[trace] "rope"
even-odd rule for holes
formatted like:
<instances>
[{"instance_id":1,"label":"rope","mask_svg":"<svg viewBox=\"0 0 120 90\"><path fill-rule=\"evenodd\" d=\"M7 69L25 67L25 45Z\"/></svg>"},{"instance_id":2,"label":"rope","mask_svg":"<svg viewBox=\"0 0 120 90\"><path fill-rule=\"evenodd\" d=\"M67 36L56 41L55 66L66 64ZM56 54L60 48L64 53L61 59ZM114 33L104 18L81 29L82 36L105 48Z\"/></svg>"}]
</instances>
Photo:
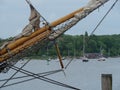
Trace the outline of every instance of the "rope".
<instances>
[{"instance_id":1,"label":"rope","mask_svg":"<svg viewBox=\"0 0 120 90\"><path fill-rule=\"evenodd\" d=\"M22 69L18 72L20 72L33 77L43 81L48 82L52 84L53 84L64 87L76 90L81 90L79 89L66 84L53 80L43 76L40 76L29 71ZM13 68L11 69L18 70L19 68L14 66L10 68Z\"/></svg>"},{"instance_id":2,"label":"rope","mask_svg":"<svg viewBox=\"0 0 120 90\"><path fill-rule=\"evenodd\" d=\"M63 71L63 69L57 69L59 70L47 71L49 72L38 73L38 75L45 76L51 75L59 72ZM3 87L1 88L10 86L14 85L26 82L37 78L31 78L29 79L17 82L3 86ZM11 78L11 80L25 78L26 77L30 77L28 76L23 76L19 77ZM72 58L66 65L65 68L66 70L67 68L73 60ZM4 80L0 80L1 81L5 81L9 79L2 79Z\"/></svg>"},{"instance_id":3,"label":"rope","mask_svg":"<svg viewBox=\"0 0 120 90\"><path fill-rule=\"evenodd\" d=\"M14 67L16 66L10 67L15 70L17 71L8 79L7 80L4 84L2 84L0 88L4 87L5 84L10 80L19 72L21 72L28 75L33 77L35 77L30 79L32 79L37 78L44 81L54 84L65 87L77 90L81 90L80 89L67 85L54 80L44 77L43 78L44 74L43 76L39 76L38 74L34 74L34 73L21 69L30 61L28 61L20 68ZM118 1L119 0L116 0L109 10L108 11L97 25L93 31L91 32L90 36L93 35L93 34L97 29L106 17L113 8ZM66 65L65 70L68 66L72 61L72 58L69 63ZM51 74L50 73L50 72L46 74L47 75ZM29 81L27 80L23 81L20 82L22 82ZM89 42L90 37L88 40ZM53 72L55 73L58 71ZM44 17L43 19L45 20ZM51 73L53 73L52 71ZM18 81L17 83L19 83ZM6 86L8 86L7 84ZM23 71L21 71L21 70L22 70ZM11 83L11 85L12 85L12 84Z\"/></svg>"},{"instance_id":4,"label":"rope","mask_svg":"<svg viewBox=\"0 0 120 90\"><path fill-rule=\"evenodd\" d=\"M38 73L38 75L45 76L51 75L59 72L63 71L63 69L57 69L59 70L47 71L49 72ZM31 78L26 80L25 80L13 83L11 84L5 85L1 88L6 87L18 84L26 82L32 80L37 79L35 78ZM12 80L19 79L27 77L30 77L28 76L22 76L20 77L16 77L10 79ZM72 58L66 65L65 68L66 70L67 68L73 60ZM0 81L0 82L8 80L9 79L3 79L1 80Z\"/></svg>"},{"instance_id":5,"label":"rope","mask_svg":"<svg viewBox=\"0 0 120 90\"><path fill-rule=\"evenodd\" d=\"M35 77L33 78L32 78L21 81L10 84L4 86L4 87L8 87L14 85L26 82L36 79ZM46 76L57 73L63 70L55 70L55 72L52 72L48 74L42 75L40 76ZM18 79L19 78L19 79L24 77L15 77L17 78L12 78L14 79ZM30 77L28 76L23 76L26 77ZM39 73L38 75L40 75ZM4 81L4 80L3 79L3 81ZM2 86L2 88L3 88L3 87Z\"/></svg>"},{"instance_id":6,"label":"rope","mask_svg":"<svg viewBox=\"0 0 120 90\"><path fill-rule=\"evenodd\" d=\"M59 70L47 71L49 72L38 73L38 75L46 76L59 72L63 70L61 69L57 69ZM11 80L22 79L20 78L30 77L28 76L24 75L26 76L21 76L12 78ZM7 80L9 79L4 79L0 80L0 82L2 82Z\"/></svg>"},{"instance_id":7,"label":"rope","mask_svg":"<svg viewBox=\"0 0 120 90\"><path fill-rule=\"evenodd\" d=\"M48 25L50 25L48 21L40 14L41 18L45 21L46 25L50 26ZM37 11L33 5L32 4L30 0L26 0L27 3L31 6Z\"/></svg>"},{"instance_id":8,"label":"rope","mask_svg":"<svg viewBox=\"0 0 120 90\"><path fill-rule=\"evenodd\" d=\"M31 0L26 0L26 1L28 4L33 6L31 2L29 1Z\"/></svg>"},{"instance_id":9,"label":"rope","mask_svg":"<svg viewBox=\"0 0 120 90\"><path fill-rule=\"evenodd\" d=\"M103 17L96 26L91 33L90 36L85 42L88 43L91 38L91 37L93 34L101 24L103 21L107 16L116 4L119 0L116 0L112 5L110 8ZM82 47L82 45L80 49L84 48Z\"/></svg>"},{"instance_id":10,"label":"rope","mask_svg":"<svg viewBox=\"0 0 120 90\"><path fill-rule=\"evenodd\" d=\"M91 37L93 34L97 29L103 21L113 8L118 1L119 0L116 0L112 5L110 8L100 21L97 25L93 30L90 35ZM71 59L65 67L65 70L67 68L72 61ZM88 43L90 39L90 37L89 37L86 42ZM83 48L81 45L81 50Z\"/></svg>"},{"instance_id":11,"label":"rope","mask_svg":"<svg viewBox=\"0 0 120 90\"><path fill-rule=\"evenodd\" d=\"M73 58L66 64L65 69L67 69L67 68L71 63L73 60Z\"/></svg>"},{"instance_id":12,"label":"rope","mask_svg":"<svg viewBox=\"0 0 120 90\"><path fill-rule=\"evenodd\" d=\"M7 81L3 83L0 87L0 88L4 87L4 85L8 83L20 70L21 69L31 60L29 60L19 68L8 80L5 80Z\"/></svg>"},{"instance_id":13,"label":"rope","mask_svg":"<svg viewBox=\"0 0 120 90\"><path fill-rule=\"evenodd\" d=\"M97 29L103 21L113 8L115 6L118 1L119 0L116 0L107 12L100 21L91 33L90 36L93 35L93 34Z\"/></svg>"}]
</instances>

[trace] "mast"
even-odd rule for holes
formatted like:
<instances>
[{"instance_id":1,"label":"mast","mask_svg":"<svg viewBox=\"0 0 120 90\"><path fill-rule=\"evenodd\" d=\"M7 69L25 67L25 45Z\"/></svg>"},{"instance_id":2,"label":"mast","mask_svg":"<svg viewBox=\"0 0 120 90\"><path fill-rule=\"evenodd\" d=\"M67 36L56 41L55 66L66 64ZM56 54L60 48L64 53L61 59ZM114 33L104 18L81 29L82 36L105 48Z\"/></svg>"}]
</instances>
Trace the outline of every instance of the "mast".
<instances>
[{"instance_id":1,"label":"mast","mask_svg":"<svg viewBox=\"0 0 120 90\"><path fill-rule=\"evenodd\" d=\"M83 57L85 57L85 35L83 33Z\"/></svg>"}]
</instances>

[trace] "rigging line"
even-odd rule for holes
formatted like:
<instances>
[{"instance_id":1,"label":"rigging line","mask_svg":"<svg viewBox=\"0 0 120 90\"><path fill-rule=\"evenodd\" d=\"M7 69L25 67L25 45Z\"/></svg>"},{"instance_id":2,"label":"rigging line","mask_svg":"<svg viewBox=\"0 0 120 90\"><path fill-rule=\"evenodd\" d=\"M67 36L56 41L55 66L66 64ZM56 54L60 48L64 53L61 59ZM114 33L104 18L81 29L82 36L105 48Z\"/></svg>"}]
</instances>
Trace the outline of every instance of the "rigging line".
<instances>
[{"instance_id":1,"label":"rigging line","mask_svg":"<svg viewBox=\"0 0 120 90\"><path fill-rule=\"evenodd\" d=\"M90 36L93 35L93 34L97 29L103 21L113 8L116 4L118 1L119 0L116 0L107 12L97 25L91 33Z\"/></svg>"},{"instance_id":2,"label":"rigging line","mask_svg":"<svg viewBox=\"0 0 120 90\"><path fill-rule=\"evenodd\" d=\"M9 84L3 86L6 87L13 86L14 85L26 82L36 79L35 77L21 81ZM49 75L60 72L61 71L63 70L59 70L50 74ZM44 75L41 76L47 76L48 74Z\"/></svg>"},{"instance_id":3,"label":"rigging line","mask_svg":"<svg viewBox=\"0 0 120 90\"><path fill-rule=\"evenodd\" d=\"M115 0L115 1L110 8L103 17L96 26L93 30L89 36L89 38L84 42L88 43L91 38L91 37L93 34L97 29L103 21L113 8L119 0ZM80 51L83 47L82 45L80 48Z\"/></svg>"},{"instance_id":4,"label":"rigging line","mask_svg":"<svg viewBox=\"0 0 120 90\"><path fill-rule=\"evenodd\" d=\"M73 58L66 64L65 69L67 69L67 68L73 60Z\"/></svg>"},{"instance_id":5,"label":"rigging line","mask_svg":"<svg viewBox=\"0 0 120 90\"><path fill-rule=\"evenodd\" d=\"M91 38L91 37L93 34L101 24L106 17L110 12L119 0L115 0L115 1L110 8L103 17L96 26L91 33L89 37L85 42L88 44L88 43ZM82 47L81 48L82 50Z\"/></svg>"},{"instance_id":6,"label":"rigging line","mask_svg":"<svg viewBox=\"0 0 120 90\"><path fill-rule=\"evenodd\" d=\"M20 70L21 69L31 60L29 60L19 68L9 79L0 86L0 88L4 87L4 85L8 83Z\"/></svg>"},{"instance_id":7,"label":"rigging line","mask_svg":"<svg viewBox=\"0 0 120 90\"><path fill-rule=\"evenodd\" d=\"M41 80L57 85L58 85L63 87L70 88L75 90L80 90L80 89L73 87L66 84L63 84L63 83L50 79L46 77L40 76L31 72L23 69L20 70L22 73L32 76L32 77L35 77ZM16 67L14 66L14 67L12 67L13 69L17 70L18 67ZM22 71L21 70L22 70Z\"/></svg>"},{"instance_id":8,"label":"rigging line","mask_svg":"<svg viewBox=\"0 0 120 90\"><path fill-rule=\"evenodd\" d=\"M26 2L30 5L37 11L33 5L32 4L30 0L26 0ZM45 21L48 26L49 24L49 23L40 13L40 15L44 21Z\"/></svg>"},{"instance_id":9,"label":"rigging line","mask_svg":"<svg viewBox=\"0 0 120 90\"><path fill-rule=\"evenodd\" d=\"M59 70L50 71L48 72L38 73L38 75L46 76L57 73L57 72L64 71L61 69L57 69ZM14 80L24 78L29 77L31 76L26 75L28 76L21 76L12 78L11 80ZM9 79L3 79L1 80L0 81L0 82L8 80Z\"/></svg>"},{"instance_id":10,"label":"rigging line","mask_svg":"<svg viewBox=\"0 0 120 90\"><path fill-rule=\"evenodd\" d=\"M53 84L64 87L76 90L81 90L77 88L63 83L53 80L43 76L40 76L36 74L26 70L23 69L22 68L19 72L23 73L36 78L43 81L48 82L52 84ZM14 66L12 67L11 68L15 70L20 69L18 67Z\"/></svg>"}]
</instances>

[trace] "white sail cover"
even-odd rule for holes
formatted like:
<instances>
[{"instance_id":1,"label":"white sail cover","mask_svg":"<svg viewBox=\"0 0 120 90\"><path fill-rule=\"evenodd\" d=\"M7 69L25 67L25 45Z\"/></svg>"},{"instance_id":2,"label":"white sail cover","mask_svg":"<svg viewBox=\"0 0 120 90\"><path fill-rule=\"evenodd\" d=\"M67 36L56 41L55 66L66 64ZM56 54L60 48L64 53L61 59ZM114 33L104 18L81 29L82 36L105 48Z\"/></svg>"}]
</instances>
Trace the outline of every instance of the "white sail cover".
<instances>
[{"instance_id":1,"label":"white sail cover","mask_svg":"<svg viewBox=\"0 0 120 90\"><path fill-rule=\"evenodd\" d=\"M69 20L71 21L67 23L63 26L62 26L54 32L49 36L49 39L52 40L56 38L69 29L82 19L86 17L88 15L93 11L98 8L102 5L108 1L110 0L90 0L87 5L82 8L84 8L83 11L80 12L75 14L73 18Z\"/></svg>"},{"instance_id":2,"label":"white sail cover","mask_svg":"<svg viewBox=\"0 0 120 90\"><path fill-rule=\"evenodd\" d=\"M83 10L77 13L71 18L63 23L61 23L65 25L61 25L59 28L55 29L57 27L53 27L55 31L52 32L49 36L49 37L42 41L44 41L43 43L44 45L44 42L48 42L49 40L53 40L58 37L66 31L76 24L81 20L91 13L93 11L98 8L106 2L110 0L90 0L87 5L83 7ZM38 42L37 42L32 46L28 48L27 48L21 52L15 55L14 56L14 60L13 57L8 59L7 58L7 62L4 62L0 63L0 72L7 72L9 70L10 66L13 66L18 61L22 58L28 56L26 55L30 55L28 54L32 52L36 52L43 46L39 44L42 44L39 40ZM7 42L3 44L4 45L0 47L0 49L2 49L7 46L9 42ZM11 53L8 54L12 55ZM30 30L29 27L28 29ZM9 50L8 51L9 53Z\"/></svg>"}]
</instances>

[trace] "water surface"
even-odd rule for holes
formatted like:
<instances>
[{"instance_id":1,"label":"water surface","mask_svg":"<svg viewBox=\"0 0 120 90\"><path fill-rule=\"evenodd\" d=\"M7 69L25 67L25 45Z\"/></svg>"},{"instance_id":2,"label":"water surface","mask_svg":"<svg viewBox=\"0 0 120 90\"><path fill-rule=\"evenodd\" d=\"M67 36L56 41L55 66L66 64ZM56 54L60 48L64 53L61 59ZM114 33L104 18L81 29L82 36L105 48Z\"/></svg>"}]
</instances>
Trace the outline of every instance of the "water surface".
<instances>
[{"instance_id":1,"label":"water surface","mask_svg":"<svg viewBox=\"0 0 120 90\"><path fill-rule=\"evenodd\" d=\"M120 58L109 58L105 61L91 60L88 62L83 62L79 59L74 59L64 72L66 73L61 72L51 75L47 76L47 77L63 83L79 88L82 90L101 90L101 74L112 74L113 82L113 90L119 90L120 86ZM20 84L19 84L12 86L0 89L1 90L73 90L68 88L67 88L51 84L44 81L38 80L39 79L34 79L34 80ZM24 69L32 72L37 73L54 70L60 69L60 66L58 61L57 60L53 60L48 63L47 61L43 60L31 60L24 68ZM11 76L15 71L14 70L10 70L9 72L4 74L0 74L0 80ZM16 66L20 66L24 64L26 62L24 61L19 61ZM64 65L66 65L69 61L70 60L64 60ZM8 85L9 84L17 81L19 80L12 80L14 81L9 81ZM23 74L19 73L14 77L18 76L25 75ZM0 86L2 83L4 82L0 82ZM23 80L25 79L20 79Z\"/></svg>"}]
</instances>

